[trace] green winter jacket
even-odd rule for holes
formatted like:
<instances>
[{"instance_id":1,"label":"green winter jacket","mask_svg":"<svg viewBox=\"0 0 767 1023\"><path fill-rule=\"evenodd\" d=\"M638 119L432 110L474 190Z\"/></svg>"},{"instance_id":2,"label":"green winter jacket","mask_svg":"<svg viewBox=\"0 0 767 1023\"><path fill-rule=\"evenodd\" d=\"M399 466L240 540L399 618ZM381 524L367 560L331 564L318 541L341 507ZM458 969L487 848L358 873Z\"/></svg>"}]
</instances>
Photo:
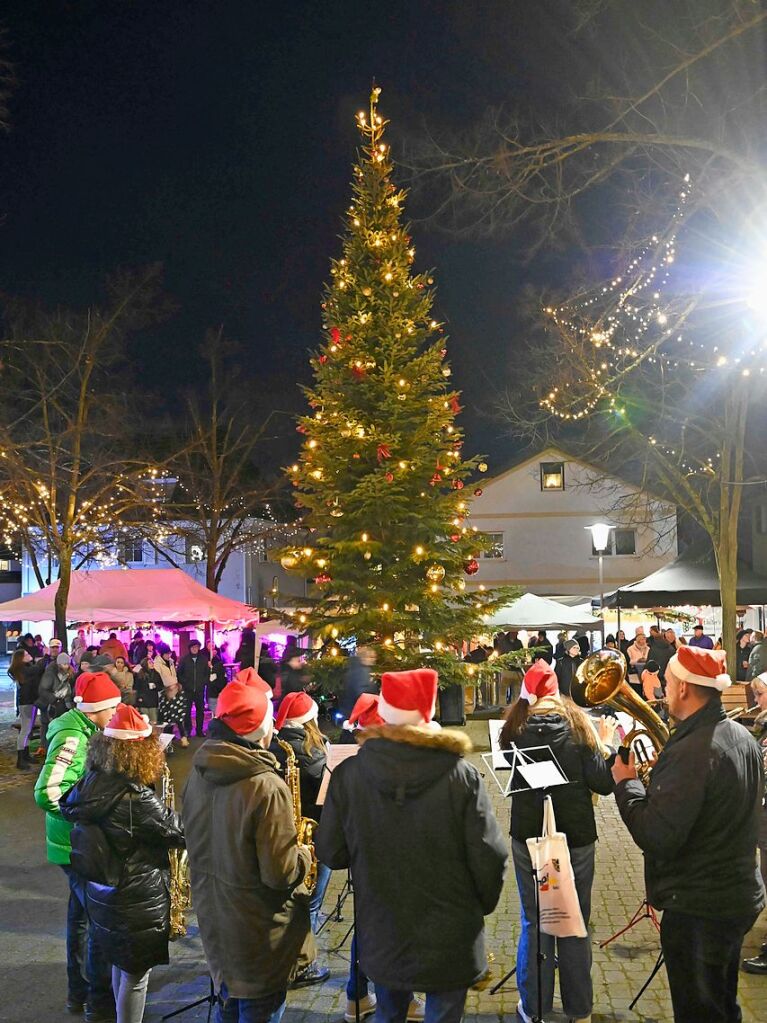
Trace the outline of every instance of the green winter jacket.
<instances>
[{"instance_id":1,"label":"green winter jacket","mask_svg":"<svg viewBox=\"0 0 767 1023\"><path fill-rule=\"evenodd\" d=\"M46 761L36 781L34 794L37 805L46 811L46 838L48 861L58 864L69 864L71 851L70 836L72 825L65 821L59 812L59 801L79 780L85 773L86 752L90 736L97 731L97 725L75 707L52 721L48 728Z\"/></svg>"}]
</instances>

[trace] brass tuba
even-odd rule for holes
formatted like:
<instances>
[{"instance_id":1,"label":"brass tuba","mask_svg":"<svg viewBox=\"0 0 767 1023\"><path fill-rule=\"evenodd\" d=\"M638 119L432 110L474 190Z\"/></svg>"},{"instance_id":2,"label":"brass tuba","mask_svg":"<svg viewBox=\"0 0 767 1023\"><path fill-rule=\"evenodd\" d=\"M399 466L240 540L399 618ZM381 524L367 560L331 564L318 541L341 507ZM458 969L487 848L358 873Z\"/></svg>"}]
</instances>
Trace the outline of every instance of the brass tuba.
<instances>
[{"instance_id":1,"label":"brass tuba","mask_svg":"<svg viewBox=\"0 0 767 1023\"><path fill-rule=\"evenodd\" d=\"M581 707L589 708L604 705L622 711L641 723L642 727L634 727L624 739L624 746L633 748L639 761L638 772L643 782L647 784L649 777L649 765L641 762L647 760L640 746L632 745L646 735L657 754L662 750L669 738L669 729L646 702L630 686L626 680L627 671L625 659L620 651L607 648L588 656L577 669L571 690L571 698Z\"/></svg>"},{"instance_id":2,"label":"brass tuba","mask_svg":"<svg viewBox=\"0 0 767 1023\"><path fill-rule=\"evenodd\" d=\"M317 861L313 841L313 835L318 826L318 822L310 818L302 816L300 789L300 773L295 754L291 745L286 741L277 739L278 744L283 750L286 756L285 781L290 791L292 800L294 821L299 844L308 846L311 852L311 863L303 882L304 886L310 895L314 890L317 882Z\"/></svg>"},{"instance_id":3,"label":"brass tuba","mask_svg":"<svg viewBox=\"0 0 767 1023\"><path fill-rule=\"evenodd\" d=\"M169 851L170 877L170 940L173 941L185 936L187 932L185 914L191 906L191 881L187 850L173 847ZM166 807L175 812L175 790L171 774L166 762L164 766L161 787L161 800Z\"/></svg>"}]
</instances>

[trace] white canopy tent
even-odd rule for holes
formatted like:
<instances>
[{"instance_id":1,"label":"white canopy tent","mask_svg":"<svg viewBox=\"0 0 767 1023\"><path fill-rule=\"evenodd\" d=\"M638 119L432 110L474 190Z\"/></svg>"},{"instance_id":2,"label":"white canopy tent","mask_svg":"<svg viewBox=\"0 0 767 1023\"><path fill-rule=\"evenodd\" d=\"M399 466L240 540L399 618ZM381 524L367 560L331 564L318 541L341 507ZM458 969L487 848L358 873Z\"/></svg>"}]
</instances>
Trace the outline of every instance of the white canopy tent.
<instances>
[{"instance_id":1,"label":"white canopy tent","mask_svg":"<svg viewBox=\"0 0 767 1023\"><path fill-rule=\"evenodd\" d=\"M489 629L499 628L519 630L557 629L594 631L603 629L603 620L579 608L572 608L543 596L539 596L532 593L526 593L514 601L483 619Z\"/></svg>"}]
</instances>

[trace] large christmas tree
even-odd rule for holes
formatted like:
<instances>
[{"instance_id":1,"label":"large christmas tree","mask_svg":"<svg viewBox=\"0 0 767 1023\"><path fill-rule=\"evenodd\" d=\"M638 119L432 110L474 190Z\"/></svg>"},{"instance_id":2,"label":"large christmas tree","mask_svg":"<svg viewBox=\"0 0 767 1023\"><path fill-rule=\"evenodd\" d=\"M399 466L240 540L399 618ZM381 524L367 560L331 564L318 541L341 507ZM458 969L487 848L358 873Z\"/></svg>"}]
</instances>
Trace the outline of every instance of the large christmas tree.
<instances>
[{"instance_id":1,"label":"large christmas tree","mask_svg":"<svg viewBox=\"0 0 767 1023\"><path fill-rule=\"evenodd\" d=\"M432 315L432 277L412 272L415 254L408 226L401 222L405 194L391 182L392 164L388 146L383 140L386 123L376 109L380 89L373 88L369 113L357 114L364 144L354 171L353 198L347 214L342 257L333 261L323 304L324 343L311 360L316 380L307 393L312 413L301 418L297 429L304 435L300 461L288 471L312 541L304 548L284 551L283 565L314 578L315 603L300 615L301 628L320 635L377 647L382 664L424 664L424 654L439 662L444 675L447 661L458 663L453 650L482 630L482 617L508 601L511 592L466 586L488 541L469 521L470 477L488 468L480 459L463 457L463 434L455 423L460 393L450 388L443 327Z\"/></svg>"}]
</instances>

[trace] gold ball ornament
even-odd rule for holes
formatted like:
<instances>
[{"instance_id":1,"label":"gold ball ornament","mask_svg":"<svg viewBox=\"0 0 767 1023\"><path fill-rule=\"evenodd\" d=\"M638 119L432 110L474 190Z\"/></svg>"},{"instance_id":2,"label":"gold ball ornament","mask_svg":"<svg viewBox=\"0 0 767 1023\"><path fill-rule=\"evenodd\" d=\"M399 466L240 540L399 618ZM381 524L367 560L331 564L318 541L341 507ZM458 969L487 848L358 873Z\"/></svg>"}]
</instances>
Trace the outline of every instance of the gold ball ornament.
<instances>
[{"instance_id":1,"label":"gold ball ornament","mask_svg":"<svg viewBox=\"0 0 767 1023\"><path fill-rule=\"evenodd\" d=\"M439 564L431 564L426 571L426 577L431 583L436 584L441 583L445 576L445 568Z\"/></svg>"},{"instance_id":2,"label":"gold ball ornament","mask_svg":"<svg viewBox=\"0 0 767 1023\"><path fill-rule=\"evenodd\" d=\"M296 555L292 554L286 554L280 558L280 565L286 570L294 569L298 563L298 559Z\"/></svg>"},{"instance_id":3,"label":"gold ball ornament","mask_svg":"<svg viewBox=\"0 0 767 1023\"><path fill-rule=\"evenodd\" d=\"M488 469L488 464L485 462L480 462L477 467L479 472L485 473Z\"/></svg>"}]
</instances>

